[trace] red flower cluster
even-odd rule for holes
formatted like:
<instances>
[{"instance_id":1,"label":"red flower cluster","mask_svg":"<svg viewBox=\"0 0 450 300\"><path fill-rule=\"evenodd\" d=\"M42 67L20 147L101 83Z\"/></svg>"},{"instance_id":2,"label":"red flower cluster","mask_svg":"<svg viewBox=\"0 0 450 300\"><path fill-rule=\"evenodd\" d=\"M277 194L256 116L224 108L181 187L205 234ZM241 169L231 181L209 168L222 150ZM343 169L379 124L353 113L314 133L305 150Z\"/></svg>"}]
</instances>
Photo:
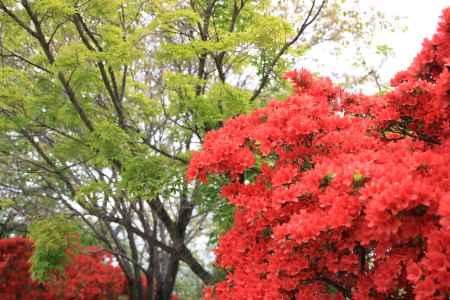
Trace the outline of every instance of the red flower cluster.
<instances>
[{"instance_id":1,"label":"red flower cluster","mask_svg":"<svg viewBox=\"0 0 450 300\"><path fill-rule=\"evenodd\" d=\"M425 41L422 50L407 71L398 74L393 81L394 91L381 97L350 94L335 86L327 79L314 77L306 70L288 72L285 77L294 83L295 93L284 102L272 102L265 108L248 115L229 120L223 128L206 136L202 151L194 154L188 173L188 178L206 181L208 177L220 174L228 178L220 193L237 206L234 227L221 238L216 252L219 265L228 271L226 280L205 291L205 299L395 299L448 299L450 293L450 115L450 8L444 10L437 32L430 41Z\"/></svg>"},{"instance_id":2,"label":"red flower cluster","mask_svg":"<svg viewBox=\"0 0 450 300\"><path fill-rule=\"evenodd\" d=\"M110 254L95 247L90 247L83 249L81 253L74 255L70 263L65 269L62 275L58 275L47 283L39 283L32 280L29 271L29 260L32 254L32 242L24 238L18 237L0 240L0 299L5 300L14 300L19 299L28 300L71 300L75 299L84 300L102 300L119 299L119 295L124 295L126 290L126 281L119 267L113 267Z\"/></svg>"},{"instance_id":3,"label":"red flower cluster","mask_svg":"<svg viewBox=\"0 0 450 300\"><path fill-rule=\"evenodd\" d=\"M54 298L49 296L48 290L46 285L32 281L29 271L29 259L32 254L32 245L27 239L15 237L17 238L4 239L0 239L0 299L9 300L23 299L26 300L36 299L37 300L52 299Z\"/></svg>"},{"instance_id":4,"label":"red flower cluster","mask_svg":"<svg viewBox=\"0 0 450 300\"><path fill-rule=\"evenodd\" d=\"M95 246L91 246L86 248L80 253L73 257L69 265L65 268L63 276L57 277L49 283L50 289L53 294L57 295L57 299L81 299L85 300L96 299L118 299L120 295L126 294L126 280L120 268L112 265L113 260L111 254Z\"/></svg>"}]
</instances>

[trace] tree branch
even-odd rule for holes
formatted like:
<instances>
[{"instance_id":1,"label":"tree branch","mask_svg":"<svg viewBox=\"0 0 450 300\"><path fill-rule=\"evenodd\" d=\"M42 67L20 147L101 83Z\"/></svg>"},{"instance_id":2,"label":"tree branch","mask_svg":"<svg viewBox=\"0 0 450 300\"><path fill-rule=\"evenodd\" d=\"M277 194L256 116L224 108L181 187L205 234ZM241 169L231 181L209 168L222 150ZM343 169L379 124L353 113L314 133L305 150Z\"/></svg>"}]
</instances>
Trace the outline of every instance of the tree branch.
<instances>
[{"instance_id":1,"label":"tree branch","mask_svg":"<svg viewBox=\"0 0 450 300\"><path fill-rule=\"evenodd\" d=\"M28 32L28 33L36 38L37 38L37 33L30 28L30 27L26 25L26 23L22 20L9 9L6 6L3 1L0 1L0 9L2 10L8 15L21 27Z\"/></svg>"},{"instance_id":2,"label":"tree branch","mask_svg":"<svg viewBox=\"0 0 450 300\"><path fill-rule=\"evenodd\" d=\"M31 9L27 0L22 0L21 2L32 21L36 30L32 35L34 37L38 40L50 64L54 63L55 59L50 49L50 44L46 40L45 35L42 30L41 25L37 17ZM95 130L94 129L93 125L87 116L76 97L74 92L69 83L65 78L63 73L59 71L58 78L64 88L66 94L82 120L85 126L91 131Z\"/></svg>"},{"instance_id":3,"label":"tree branch","mask_svg":"<svg viewBox=\"0 0 450 300\"><path fill-rule=\"evenodd\" d=\"M165 209L159 198L156 198L149 201L149 204L152 209L165 226L171 238L175 245L175 248L179 256L202 281L206 284L212 283L212 276L195 258L185 244L182 238L178 235L176 224L172 220Z\"/></svg>"},{"instance_id":4,"label":"tree branch","mask_svg":"<svg viewBox=\"0 0 450 300\"><path fill-rule=\"evenodd\" d=\"M97 63L103 83L110 97L114 107L117 114L118 120L119 125L122 129L127 130L127 125L125 119L125 115L122 104L121 102L124 96L125 92L125 87L127 71L127 66L123 73L121 92L118 87L114 72L110 66L107 73L105 65L102 61L98 61ZM103 48L101 46L99 42L95 37L93 33L89 29L80 14L76 14L73 19L74 23L82 41L89 50L103 52ZM92 42L96 47L92 46L88 39L88 36Z\"/></svg>"},{"instance_id":5,"label":"tree branch","mask_svg":"<svg viewBox=\"0 0 450 300\"><path fill-rule=\"evenodd\" d=\"M69 83L64 77L63 73L59 72L58 77L60 81L63 85L65 92L72 104L75 108L77 112L84 124L90 131L94 131L94 127L92 123L76 98L75 92L72 89Z\"/></svg>"},{"instance_id":6,"label":"tree branch","mask_svg":"<svg viewBox=\"0 0 450 300\"><path fill-rule=\"evenodd\" d=\"M26 63L43 71L51 75L54 75L54 73L44 67L32 62L26 58L4 47L1 48L9 52L11 54L0 54L3 57L14 57Z\"/></svg>"},{"instance_id":7,"label":"tree branch","mask_svg":"<svg viewBox=\"0 0 450 300\"><path fill-rule=\"evenodd\" d=\"M342 293L346 298L351 299L352 294L350 289L331 279L327 277L323 276L320 276L315 279L318 281L320 281L327 284L332 286Z\"/></svg>"},{"instance_id":8,"label":"tree branch","mask_svg":"<svg viewBox=\"0 0 450 300\"><path fill-rule=\"evenodd\" d=\"M62 170L59 169L50 158L43 150L40 146L34 139L26 130L22 129L21 128L20 132L29 142L32 146L38 153L41 157L55 172L59 177L65 184L69 190L72 196L75 196L76 192L76 191L69 179L66 177Z\"/></svg>"},{"instance_id":9,"label":"tree branch","mask_svg":"<svg viewBox=\"0 0 450 300\"><path fill-rule=\"evenodd\" d=\"M293 44L297 42L297 41L304 32L308 26L312 24L317 18L328 0L323 0L313 17L311 18L315 5L315 0L313 0L311 7L304 21L297 32L297 33L290 41L286 42L276 55L268 66L266 71L263 75L261 79L260 83L258 87L254 92L251 98L250 97L250 102L254 101L261 93L262 91L268 83L269 77L279 60Z\"/></svg>"},{"instance_id":10,"label":"tree branch","mask_svg":"<svg viewBox=\"0 0 450 300\"><path fill-rule=\"evenodd\" d=\"M143 144L147 145L149 147L156 152L166 157L180 162L186 165L190 162L189 161L183 158L179 157L175 155L170 154L170 153L155 146L145 139L144 138Z\"/></svg>"}]
</instances>

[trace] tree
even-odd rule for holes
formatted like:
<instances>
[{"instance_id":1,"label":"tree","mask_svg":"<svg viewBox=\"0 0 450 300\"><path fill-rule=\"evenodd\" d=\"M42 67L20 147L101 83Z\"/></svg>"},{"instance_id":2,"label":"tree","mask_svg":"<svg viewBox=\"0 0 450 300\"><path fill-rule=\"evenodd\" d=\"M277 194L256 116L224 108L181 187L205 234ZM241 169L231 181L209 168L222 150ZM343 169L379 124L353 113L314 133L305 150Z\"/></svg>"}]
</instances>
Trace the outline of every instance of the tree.
<instances>
[{"instance_id":1,"label":"tree","mask_svg":"<svg viewBox=\"0 0 450 300\"><path fill-rule=\"evenodd\" d=\"M450 242L450 68L450 7L443 11L437 32L431 40L425 40L421 51L406 71L398 73L391 83L394 90L382 96L367 96L349 93L334 85L326 78L316 78L306 70L292 71L285 76L294 83L294 94L284 101L273 101L265 108L227 121L222 129L206 134L202 152L194 153L188 176L204 182L219 177L226 183L221 189L221 195L236 206L233 228L221 238L216 252L219 264L227 271L227 279L206 290L205 299L448 299L450 287L448 272L450 263L448 246Z\"/></svg>"},{"instance_id":2,"label":"tree","mask_svg":"<svg viewBox=\"0 0 450 300\"><path fill-rule=\"evenodd\" d=\"M226 118L250 111L261 104L255 101L274 89L281 90L278 76L289 64L289 58L301 55L312 46L325 40L346 41L349 32L360 38L367 38L366 32L376 23L352 9L346 9L342 1L311 1L310 6L301 1L292 1L279 12L271 1L235 1L197 0L193 1L53 0L0 0L1 34L0 146L2 191L11 201L1 214L19 216L18 222L28 224L57 213L69 218L80 218L109 252L115 256L127 279L130 297L134 300L144 299L143 274L148 284L147 299L168 299L172 293L180 263L184 262L204 283L212 282L212 276L187 246L196 235L205 217L196 208L203 195L198 184L188 184L184 178L191 150L197 148L205 133L220 126ZM41 236L34 236L35 242L50 240L44 231Z\"/></svg>"}]
</instances>

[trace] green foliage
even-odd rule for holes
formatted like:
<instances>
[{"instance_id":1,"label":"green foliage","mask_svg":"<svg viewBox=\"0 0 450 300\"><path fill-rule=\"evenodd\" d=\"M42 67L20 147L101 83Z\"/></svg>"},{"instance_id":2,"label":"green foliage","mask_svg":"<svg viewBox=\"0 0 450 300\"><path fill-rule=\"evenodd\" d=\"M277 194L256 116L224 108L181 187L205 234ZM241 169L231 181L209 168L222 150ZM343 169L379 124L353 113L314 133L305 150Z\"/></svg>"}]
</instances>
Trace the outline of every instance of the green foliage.
<instances>
[{"instance_id":1,"label":"green foliage","mask_svg":"<svg viewBox=\"0 0 450 300\"><path fill-rule=\"evenodd\" d=\"M353 188L356 190L360 188L367 182L368 178L369 177L364 176L360 171L355 171L352 177L353 181Z\"/></svg>"},{"instance_id":2,"label":"green foliage","mask_svg":"<svg viewBox=\"0 0 450 300\"><path fill-rule=\"evenodd\" d=\"M384 44L376 46L376 50L377 54L383 55L384 56L388 56L392 54L393 50L389 45Z\"/></svg>"},{"instance_id":3,"label":"green foliage","mask_svg":"<svg viewBox=\"0 0 450 300\"><path fill-rule=\"evenodd\" d=\"M326 188L332 181L335 176L335 174L331 172L330 172L321 179L319 185L320 188Z\"/></svg>"},{"instance_id":4,"label":"green foliage","mask_svg":"<svg viewBox=\"0 0 450 300\"><path fill-rule=\"evenodd\" d=\"M192 300L197 300L201 299L202 295L203 285L192 273L187 270L185 265L182 265L178 276L177 275L177 280L174 291L177 296L181 299Z\"/></svg>"},{"instance_id":5,"label":"green foliage","mask_svg":"<svg viewBox=\"0 0 450 300\"><path fill-rule=\"evenodd\" d=\"M14 201L10 199L9 199L0 199L0 210L3 210L11 207L12 205L13 207Z\"/></svg>"},{"instance_id":6,"label":"green foliage","mask_svg":"<svg viewBox=\"0 0 450 300\"><path fill-rule=\"evenodd\" d=\"M89 145L96 153L95 161L101 166L107 166L113 161L118 161L125 160L129 154L129 145L130 137L124 130L114 123L103 121L96 126L96 129L88 138Z\"/></svg>"},{"instance_id":7,"label":"green foliage","mask_svg":"<svg viewBox=\"0 0 450 300\"><path fill-rule=\"evenodd\" d=\"M111 187L104 182L99 182L95 181L85 185L79 189L75 198L76 201L87 209L91 211L95 209L96 204L99 202L100 198L104 198L110 195L111 191Z\"/></svg>"},{"instance_id":8,"label":"green foliage","mask_svg":"<svg viewBox=\"0 0 450 300\"><path fill-rule=\"evenodd\" d=\"M208 183L200 186L200 197L199 208L202 213L212 213L212 222L210 230L210 237L209 241L210 245L216 245L219 237L228 231L232 227L234 220L234 216L235 206L228 203L226 199L220 196L220 188L224 183L225 177L211 176L208 179Z\"/></svg>"},{"instance_id":9,"label":"green foliage","mask_svg":"<svg viewBox=\"0 0 450 300\"><path fill-rule=\"evenodd\" d=\"M124 170L122 179L120 186L127 190L135 196L147 199L152 199L163 192L168 186L170 179L173 178L174 174L173 166L170 165L170 161L159 156L151 156L147 157L141 156L136 156L129 159L124 166Z\"/></svg>"},{"instance_id":10,"label":"green foliage","mask_svg":"<svg viewBox=\"0 0 450 300\"><path fill-rule=\"evenodd\" d=\"M83 224L81 222L77 221L78 222L73 222L75 223L76 233L78 235L81 248L83 248L89 246L98 246L105 247L104 243L100 241L94 233L88 228Z\"/></svg>"},{"instance_id":11,"label":"green foliage","mask_svg":"<svg viewBox=\"0 0 450 300\"><path fill-rule=\"evenodd\" d=\"M63 270L69 259L68 251L77 251L72 246L77 244L78 237L76 233L77 231L77 226L69 221L65 216L60 214L54 216L50 219L43 219L35 222L29 226L29 237L34 243L33 254L31 258L31 273L34 280L44 281L49 279L54 272L59 272Z\"/></svg>"},{"instance_id":12,"label":"green foliage","mask_svg":"<svg viewBox=\"0 0 450 300\"><path fill-rule=\"evenodd\" d=\"M55 214L53 216L35 221L28 226L28 237L34 242L33 253L31 260L31 273L34 280L45 281L50 280L52 276L62 271L69 262L71 255L75 254L83 247L102 244L91 231L86 228L83 224L76 220L73 220L62 214Z\"/></svg>"}]
</instances>

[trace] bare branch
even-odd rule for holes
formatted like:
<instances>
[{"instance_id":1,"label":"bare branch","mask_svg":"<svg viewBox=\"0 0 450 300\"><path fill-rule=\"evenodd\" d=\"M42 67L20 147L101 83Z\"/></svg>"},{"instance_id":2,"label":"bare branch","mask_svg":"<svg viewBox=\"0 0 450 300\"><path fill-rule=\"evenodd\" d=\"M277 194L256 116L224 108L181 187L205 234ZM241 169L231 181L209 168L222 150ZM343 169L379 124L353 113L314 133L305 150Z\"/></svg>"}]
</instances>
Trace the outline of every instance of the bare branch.
<instances>
[{"instance_id":1,"label":"bare branch","mask_svg":"<svg viewBox=\"0 0 450 300\"><path fill-rule=\"evenodd\" d=\"M189 161L183 158L173 155L168 152L157 147L153 145L150 141L145 140L142 142L156 152L166 157L180 162L186 165L190 162Z\"/></svg>"},{"instance_id":2,"label":"bare branch","mask_svg":"<svg viewBox=\"0 0 450 300\"><path fill-rule=\"evenodd\" d=\"M48 40L47 44L50 45L54 37L59 29L60 28L66 23L68 22L66 21L59 23L55 28L52 34L51 34L49 39Z\"/></svg>"},{"instance_id":3,"label":"bare branch","mask_svg":"<svg viewBox=\"0 0 450 300\"><path fill-rule=\"evenodd\" d=\"M34 139L25 129L21 129L20 132L29 142L32 146L38 153L40 156L54 171L65 184L66 186L69 190L73 197L76 193L76 191L69 179L65 175L63 171L58 168L55 164Z\"/></svg>"},{"instance_id":4,"label":"bare branch","mask_svg":"<svg viewBox=\"0 0 450 300\"><path fill-rule=\"evenodd\" d=\"M273 71L274 68L280 59L293 44L297 42L300 37L304 32L307 28L310 25L316 20L328 0L323 0L313 17L312 14L315 7L315 0L313 0L311 7L304 21L300 27L296 34L290 41L286 42L276 55L268 66L261 79L260 83L258 87L254 92L250 100L251 102L255 100L261 93L268 83L269 77Z\"/></svg>"}]
</instances>

